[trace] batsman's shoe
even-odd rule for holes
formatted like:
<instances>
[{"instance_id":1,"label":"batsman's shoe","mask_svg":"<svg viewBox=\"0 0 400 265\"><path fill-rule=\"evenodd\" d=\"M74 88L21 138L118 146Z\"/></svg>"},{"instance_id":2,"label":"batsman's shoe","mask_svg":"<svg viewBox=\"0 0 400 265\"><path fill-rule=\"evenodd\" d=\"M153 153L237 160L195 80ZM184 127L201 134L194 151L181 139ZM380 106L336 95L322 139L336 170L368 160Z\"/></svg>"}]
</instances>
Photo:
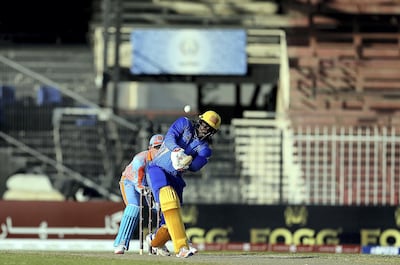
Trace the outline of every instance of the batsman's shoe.
<instances>
[{"instance_id":1,"label":"batsman's shoe","mask_svg":"<svg viewBox=\"0 0 400 265\"><path fill-rule=\"evenodd\" d=\"M176 257L181 258L187 258L195 254L189 250L191 249L185 248L187 247L182 247L179 252L179 253L176 254Z\"/></svg>"},{"instance_id":2,"label":"batsman's shoe","mask_svg":"<svg viewBox=\"0 0 400 265\"><path fill-rule=\"evenodd\" d=\"M114 254L124 254L126 249L127 248L123 245L120 245L116 247L114 251Z\"/></svg>"},{"instance_id":3,"label":"batsman's shoe","mask_svg":"<svg viewBox=\"0 0 400 265\"><path fill-rule=\"evenodd\" d=\"M165 245L161 247L151 247L150 250L150 254L152 255L165 256L169 256L171 255L167 247ZM151 242L153 239L155 235L153 234L148 234L146 237L146 243L150 246L151 246Z\"/></svg>"},{"instance_id":4,"label":"batsman's shoe","mask_svg":"<svg viewBox=\"0 0 400 265\"><path fill-rule=\"evenodd\" d=\"M198 251L198 249L193 246L192 243L189 243L189 250L194 254L196 254Z\"/></svg>"}]
</instances>

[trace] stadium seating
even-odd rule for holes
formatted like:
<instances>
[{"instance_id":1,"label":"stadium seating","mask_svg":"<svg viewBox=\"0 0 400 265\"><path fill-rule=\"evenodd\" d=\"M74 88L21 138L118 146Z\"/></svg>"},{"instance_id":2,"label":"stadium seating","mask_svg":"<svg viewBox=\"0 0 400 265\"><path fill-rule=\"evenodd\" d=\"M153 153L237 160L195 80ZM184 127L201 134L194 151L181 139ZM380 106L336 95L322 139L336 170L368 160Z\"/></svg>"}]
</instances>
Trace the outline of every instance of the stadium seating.
<instances>
[{"instance_id":1,"label":"stadium seating","mask_svg":"<svg viewBox=\"0 0 400 265\"><path fill-rule=\"evenodd\" d=\"M0 88L0 128L4 128L5 126L5 122L6 116L5 112L6 108L13 104L15 101L15 89L13 86L1 85Z\"/></svg>"},{"instance_id":2,"label":"stadium seating","mask_svg":"<svg viewBox=\"0 0 400 265\"><path fill-rule=\"evenodd\" d=\"M0 85L0 103L3 105L11 104L15 102L15 87L8 85Z\"/></svg>"},{"instance_id":3,"label":"stadium seating","mask_svg":"<svg viewBox=\"0 0 400 265\"><path fill-rule=\"evenodd\" d=\"M295 117L298 110L305 111L310 109L310 115L330 110L339 115L352 115L352 108L365 111L366 114L374 111L378 117L377 122L382 118L387 120L399 110L398 100L400 84L400 74L398 64L400 57L399 42L399 33L393 30L393 25L376 22L372 19L373 15L365 13L368 9L361 10L367 18L358 22L359 32L354 30L356 26L352 20L346 21L341 20L340 24L335 21L344 7L340 8L334 3L341 1L331 1L326 3L326 6L338 8L315 14L309 21L310 30L307 35L289 35L289 55L291 63L292 107L290 111ZM349 12L358 13L353 8L357 3L350 0L348 4L342 4L349 7ZM302 46L290 45L290 43L306 43ZM372 4L382 7L382 2L377 1ZM383 20L389 14L383 13L379 19ZM320 20L321 15L332 20ZM374 12L387 9L377 8ZM338 124L339 119L334 119L334 123ZM306 39L299 42L298 38ZM356 119L354 125L358 125Z\"/></svg>"},{"instance_id":4,"label":"stadium seating","mask_svg":"<svg viewBox=\"0 0 400 265\"><path fill-rule=\"evenodd\" d=\"M399 30L396 20L399 8L399 1L375 0L361 6L362 1L341 0L329 1L285 1L279 9L276 1L173 1L122 1L122 36L121 65L130 64L128 40L132 27L138 24L156 26L180 25L231 26L250 28L284 28L287 34L291 89L289 116L294 135L299 132L297 128L327 129L338 128L370 129L376 127L398 127L400 123L400 106L399 102L400 74ZM5 113L0 110L0 115L14 122L7 127L10 134L49 157L57 159L54 149L58 151L66 165L105 186L118 190L115 179L134 153L143 149L149 119L165 132L171 117L131 117L129 112L125 117L138 129L129 130L121 126L110 130L106 121L90 115L65 115L61 121L58 131L62 137L58 139L61 149L56 149L52 119L53 109L45 106L64 103L64 99L53 87L41 87L37 95L36 107L30 101L18 102ZM243 131L250 133L248 129L238 128L235 136L229 127L221 136L216 134L213 161L204 169L200 181L197 174L188 175L189 190L187 201L226 202L230 199L240 202L263 203L276 202L279 198L275 188L281 184L277 179L280 175L276 145L282 145L277 136L270 136L271 128L256 130L262 146L271 148L271 153L260 155L257 144L246 142L246 138L239 137ZM94 58L88 47L56 46L29 46L10 48L0 47L1 53L30 69L39 73L94 102L98 102L98 90L94 83L93 61L104 62L101 56ZM375 186L375 190L368 186L358 187L355 182L336 171L330 182L324 182L324 172L319 172L321 160L319 156L293 162L294 167L302 164L305 178L315 184L315 193L310 193L314 203L324 203L323 197L333 193L334 188L340 186L342 194L334 194L334 203L349 204L372 201L368 196L385 187L395 187L398 191L398 184L391 179L365 179L365 182ZM277 52L258 45L258 36L250 36L248 50L249 57ZM92 24L103 35L100 7L96 7ZM305 143L296 142L296 151L307 156ZM315 142L311 153L319 153L324 145ZM28 78L15 78L17 85L26 85ZM369 151L362 147L360 155L373 159ZM349 162L342 170L349 172L357 166ZM379 203L383 203L394 198L378 197ZM328 153L335 150L333 144L325 148ZM351 150L351 145L344 145L343 153ZM331 154L325 159L335 161L335 157ZM106 58L111 67L114 61ZM25 112L17 111L23 105ZM366 168L360 168L361 172L367 172ZM264 197L257 197L262 191ZM306 162L312 165L307 169ZM284 180L286 186L290 181Z\"/></svg>"},{"instance_id":5,"label":"stadium seating","mask_svg":"<svg viewBox=\"0 0 400 265\"><path fill-rule=\"evenodd\" d=\"M357 1L336 0L332 1L294 1L308 6L307 10L311 10L306 19L307 29L303 30L301 25L296 26L301 30L292 30L288 35L291 82L291 104L289 114L295 133L313 132L322 134L325 130L329 131L328 136L336 135L332 131L333 129L340 138L342 128L350 136L349 129L353 129L353 133L359 130L368 130L378 137L384 137L384 128L390 130L398 127L400 111L399 99L400 77L399 66L400 56L399 41L400 32L391 19L400 9L399 1ZM332 196L339 199L333 203L354 204L381 204L397 202L399 196L388 187L397 189L398 185L391 170L398 171L398 165L394 164L386 165L384 161L389 161L388 157L375 157L384 144L373 152L362 143L357 151L361 161L348 155L356 150L355 144L344 144L342 151L348 163L338 164L337 168L333 168L335 173L331 176L329 171L323 172L324 161L331 161L334 165L341 156L327 156L321 161L322 149L328 154L339 152L336 146L328 140L316 143L308 142L308 149L299 141L296 146L299 152L320 152L320 156L303 153L300 157L309 158L300 161L309 181L316 184L315 188L310 190L311 200L322 203L324 197L334 191ZM366 160L379 164L366 165ZM328 175L332 177L331 182L326 182ZM327 194L317 193L325 190ZM377 176L372 179L367 176ZM398 146L396 141L393 145ZM342 172L337 171L340 167Z\"/></svg>"},{"instance_id":6,"label":"stadium seating","mask_svg":"<svg viewBox=\"0 0 400 265\"><path fill-rule=\"evenodd\" d=\"M47 86L41 86L38 91L37 94L37 105L41 106L46 105L61 105L62 103L62 95L60 91L56 88L51 87Z\"/></svg>"}]
</instances>

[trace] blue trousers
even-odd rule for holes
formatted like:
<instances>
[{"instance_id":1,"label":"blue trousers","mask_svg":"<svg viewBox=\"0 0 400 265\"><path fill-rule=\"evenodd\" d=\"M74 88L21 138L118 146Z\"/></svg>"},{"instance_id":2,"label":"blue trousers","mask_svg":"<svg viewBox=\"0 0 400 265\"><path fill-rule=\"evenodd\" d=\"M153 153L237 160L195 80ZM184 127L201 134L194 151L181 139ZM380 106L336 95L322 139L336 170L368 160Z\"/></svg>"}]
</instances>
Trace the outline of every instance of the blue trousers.
<instances>
[{"instance_id":1,"label":"blue trousers","mask_svg":"<svg viewBox=\"0 0 400 265\"><path fill-rule=\"evenodd\" d=\"M155 165L147 166L148 179L148 183L154 195L156 203L160 203L159 198L159 192L162 187L170 186L175 189L181 204L183 204L183 190L186 185L185 181L181 177L177 177L166 172L161 168Z\"/></svg>"}]
</instances>

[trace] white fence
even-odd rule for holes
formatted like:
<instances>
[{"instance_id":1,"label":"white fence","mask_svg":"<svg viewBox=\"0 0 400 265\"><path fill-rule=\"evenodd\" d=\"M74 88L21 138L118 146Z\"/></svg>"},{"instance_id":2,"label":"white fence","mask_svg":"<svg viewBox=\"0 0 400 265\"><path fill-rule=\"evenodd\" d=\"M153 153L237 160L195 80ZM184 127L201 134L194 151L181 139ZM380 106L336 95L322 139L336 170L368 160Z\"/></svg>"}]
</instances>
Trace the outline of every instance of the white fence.
<instances>
[{"instance_id":1,"label":"white fence","mask_svg":"<svg viewBox=\"0 0 400 265\"><path fill-rule=\"evenodd\" d=\"M319 127L293 128L288 120L282 119L245 118L232 120L236 160L241 164L240 178L248 180L242 190L242 196L244 203L257 204L295 204L320 205L395 205L399 204L400 186L400 129L381 127L366 127L362 128L346 127L341 128L329 127Z\"/></svg>"},{"instance_id":2,"label":"white fence","mask_svg":"<svg viewBox=\"0 0 400 265\"><path fill-rule=\"evenodd\" d=\"M395 128L378 127L372 128L321 128L316 127L312 128L299 128L295 130L293 139L296 148L295 157L301 166L308 196L305 203L310 204L347 205L395 205L399 204L400 184L400 137L399 130Z\"/></svg>"}]
</instances>

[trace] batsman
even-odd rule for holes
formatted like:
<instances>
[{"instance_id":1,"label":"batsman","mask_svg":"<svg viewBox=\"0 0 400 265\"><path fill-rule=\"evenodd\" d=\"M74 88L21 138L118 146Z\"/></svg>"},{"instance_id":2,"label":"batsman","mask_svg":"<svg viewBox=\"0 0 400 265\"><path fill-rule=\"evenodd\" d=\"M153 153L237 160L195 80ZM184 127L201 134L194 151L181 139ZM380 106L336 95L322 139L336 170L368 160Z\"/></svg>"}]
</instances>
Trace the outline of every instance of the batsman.
<instances>
[{"instance_id":1,"label":"batsman","mask_svg":"<svg viewBox=\"0 0 400 265\"><path fill-rule=\"evenodd\" d=\"M189 245L181 215L180 208L183 202L183 190L186 184L183 178L184 172L188 170L194 172L198 171L206 165L212 154L211 143L212 136L219 130L221 123L221 116L214 111L210 110L200 115L198 119L194 121L190 120L186 117L180 117L170 126L164 138L164 141L154 159L148 164L147 171L150 185L156 201L160 206L166 225L159 228L155 235L149 235L151 247L158 247L162 246L171 238L176 256L180 258L186 258L193 255L195 252Z\"/></svg>"}]
</instances>

